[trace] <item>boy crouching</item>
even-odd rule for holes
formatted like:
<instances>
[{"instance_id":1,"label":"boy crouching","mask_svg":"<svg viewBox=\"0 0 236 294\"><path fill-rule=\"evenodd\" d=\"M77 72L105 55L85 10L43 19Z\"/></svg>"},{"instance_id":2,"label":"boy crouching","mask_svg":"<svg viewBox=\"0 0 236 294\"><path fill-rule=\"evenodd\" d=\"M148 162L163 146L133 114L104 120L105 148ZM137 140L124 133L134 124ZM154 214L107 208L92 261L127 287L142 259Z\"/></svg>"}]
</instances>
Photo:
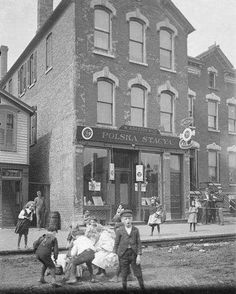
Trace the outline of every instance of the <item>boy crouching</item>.
<instances>
[{"instance_id":1,"label":"boy crouching","mask_svg":"<svg viewBox=\"0 0 236 294\"><path fill-rule=\"evenodd\" d=\"M119 259L119 263L121 271L122 281L123 290L127 290L127 278L130 271L130 264L134 274L137 278L141 289L144 290L144 284L142 275L141 264L141 258L142 250L140 236L138 228L132 225L132 221L133 219L131 210L125 210L120 213L121 218L121 222L125 225L120 227L116 231L116 235L114 247L113 252L117 254Z\"/></svg>"}]
</instances>

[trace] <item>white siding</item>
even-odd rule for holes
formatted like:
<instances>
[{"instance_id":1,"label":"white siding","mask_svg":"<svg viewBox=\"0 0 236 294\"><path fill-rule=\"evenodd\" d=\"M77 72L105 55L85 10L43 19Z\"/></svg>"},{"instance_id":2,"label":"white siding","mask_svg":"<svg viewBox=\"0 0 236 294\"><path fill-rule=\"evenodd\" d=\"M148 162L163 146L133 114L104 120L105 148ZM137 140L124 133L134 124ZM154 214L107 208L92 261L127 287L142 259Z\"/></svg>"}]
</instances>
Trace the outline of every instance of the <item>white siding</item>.
<instances>
[{"instance_id":1,"label":"white siding","mask_svg":"<svg viewBox=\"0 0 236 294\"><path fill-rule=\"evenodd\" d=\"M29 129L29 115L21 111L17 113L17 132L16 136L17 140L17 150L14 152L0 151L0 163L4 163L23 164L29 164L29 159L28 152L29 148L28 145L29 141L28 137Z\"/></svg>"}]
</instances>

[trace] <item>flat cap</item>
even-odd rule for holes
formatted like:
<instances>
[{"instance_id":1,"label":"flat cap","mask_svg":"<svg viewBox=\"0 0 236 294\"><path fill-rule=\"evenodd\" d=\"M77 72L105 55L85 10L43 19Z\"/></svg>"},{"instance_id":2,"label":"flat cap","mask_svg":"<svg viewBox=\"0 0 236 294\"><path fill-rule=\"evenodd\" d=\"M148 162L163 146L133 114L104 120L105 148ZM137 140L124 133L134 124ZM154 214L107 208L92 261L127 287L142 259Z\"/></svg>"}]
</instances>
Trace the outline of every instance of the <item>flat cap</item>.
<instances>
[{"instance_id":1,"label":"flat cap","mask_svg":"<svg viewBox=\"0 0 236 294\"><path fill-rule=\"evenodd\" d=\"M120 217L123 217L132 216L133 214L132 210L126 209L124 210L120 213Z\"/></svg>"}]
</instances>

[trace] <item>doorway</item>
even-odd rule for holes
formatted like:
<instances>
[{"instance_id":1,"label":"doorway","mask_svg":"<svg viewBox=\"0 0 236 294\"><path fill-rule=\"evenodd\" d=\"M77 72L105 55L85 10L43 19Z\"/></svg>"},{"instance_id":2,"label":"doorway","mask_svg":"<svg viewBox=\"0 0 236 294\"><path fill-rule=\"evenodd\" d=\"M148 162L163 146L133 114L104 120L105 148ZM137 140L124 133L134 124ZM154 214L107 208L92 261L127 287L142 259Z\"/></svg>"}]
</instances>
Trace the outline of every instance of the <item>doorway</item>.
<instances>
[{"instance_id":1,"label":"doorway","mask_svg":"<svg viewBox=\"0 0 236 294\"><path fill-rule=\"evenodd\" d=\"M183 158L179 155L171 155L170 162L170 181L171 211L171 219L181 219L182 215L182 175L181 170L182 172L181 163L181 158Z\"/></svg>"}]
</instances>

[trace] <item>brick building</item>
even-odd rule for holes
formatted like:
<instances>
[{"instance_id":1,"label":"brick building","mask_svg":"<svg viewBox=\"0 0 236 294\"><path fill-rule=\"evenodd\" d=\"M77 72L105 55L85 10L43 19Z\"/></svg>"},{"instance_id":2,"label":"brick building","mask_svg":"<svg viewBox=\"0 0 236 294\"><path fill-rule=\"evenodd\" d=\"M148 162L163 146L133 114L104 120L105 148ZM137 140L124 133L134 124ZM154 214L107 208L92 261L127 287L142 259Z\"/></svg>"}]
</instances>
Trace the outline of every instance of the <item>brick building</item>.
<instances>
[{"instance_id":1,"label":"brick building","mask_svg":"<svg viewBox=\"0 0 236 294\"><path fill-rule=\"evenodd\" d=\"M195 139L200 145L199 151L191 151L191 161L196 165L195 173L193 172L190 180L193 184L193 188L204 182L210 182L216 184L221 184L223 191L228 194L232 194L236 195L236 108L235 87L236 81L235 74L235 70L233 66L222 51L219 46L213 45L206 51L195 58L189 57L188 64L188 69L189 75L188 79L189 89L189 115L193 117L194 125L196 128L196 134Z\"/></svg>"},{"instance_id":2,"label":"brick building","mask_svg":"<svg viewBox=\"0 0 236 294\"><path fill-rule=\"evenodd\" d=\"M69 1L62 0L53 12L53 1L38 1L38 29L36 35L2 80L1 85L28 104L37 106L37 143L31 147L30 166L30 180L31 186L49 187L50 191L46 196L51 210L61 212L62 226L66 227L72 220L81 218L83 211L89 209L103 221L110 221L120 201L133 209L136 220L143 220L147 217L146 210L152 196L158 196L165 207L168 219L183 219L188 206L187 199L189 192L189 152L179 148L179 134L183 128L179 122L188 116L188 73L187 36L194 30L192 26L171 1L163 0L123 0L117 1L111 0Z\"/></svg>"}]
</instances>

